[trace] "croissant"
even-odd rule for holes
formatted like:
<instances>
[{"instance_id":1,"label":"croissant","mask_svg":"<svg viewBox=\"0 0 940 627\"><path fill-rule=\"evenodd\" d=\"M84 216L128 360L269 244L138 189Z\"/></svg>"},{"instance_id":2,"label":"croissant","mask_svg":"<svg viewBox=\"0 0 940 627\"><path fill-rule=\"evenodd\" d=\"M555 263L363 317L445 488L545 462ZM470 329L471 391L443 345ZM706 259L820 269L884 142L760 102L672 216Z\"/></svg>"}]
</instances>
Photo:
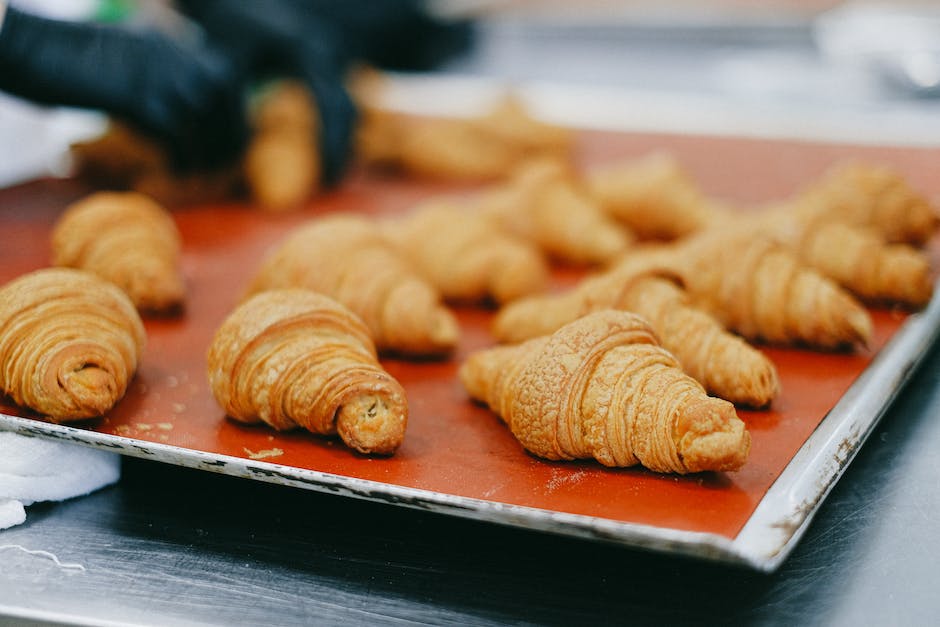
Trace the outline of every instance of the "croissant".
<instances>
[{"instance_id":1,"label":"croissant","mask_svg":"<svg viewBox=\"0 0 940 627\"><path fill-rule=\"evenodd\" d=\"M626 226L640 239L674 240L706 228L723 210L703 193L673 157L664 153L654 153L641 159L616 162L590 172L585 176L586 185L592 197L605 212Z\"/></svg>"},{"instance_id":2,"label":"croissant","mask_svg":"<svg viewBox=\"0 0 940 627\"><path fill-rule=\"evenodd\" d=\"M779 344L798 344L821 349L834 349L869 343L872 333L872 318L855 298L834 282L801 263L785 245L747 230L731 228L709 230L675 244L647 250L625 258L623 263L637 263L669 268L680 276L693 304L710 313L727 328L749 339Z\"/></svg>"},{"instance_id":3,"label":"croissant","mask_svg":"<svg viewBox=\"0 0 940 627\"><path fill-rule=\"evenodd\" d=\"M350 309L364 321L379 349L414 355L436 355L453 350L460 332L453 314L440 303L440 296L428 283L418 276L382 236L377 225L358 215L338 214L314 220L294 230L265 260L248 288L248 295L265 290L293 287L302 287L330 296Z\"/></svg>"},{"instance_id":4,"label":"croissant","mask_svg":"<svg viewBox=\"0 0 940 627\"><path fill-rule=\"evenodd\" d=\"M493 107L478 120L470 122L483 132L492 135L513 146L521 153L520 159L550 158L560 161L566 161L571 151L573 143L573 135L569 129L539 120L532 116L522 100L514 94L509 93L497 101Z\"/></svg>"},{"instance_id":5,"label":"croissant","mask_svg":"<svg viewBox=\"0 0 940 627\"><path fill-rule=\"evenodd\" d=\"M298 208L318 190L321 166L318 142L318 116L313 99L306 87L294 81L284 81L271 88L259 101L254 116L254 132L244 157L244 176L253 198L261 208L270 211L285 211Z\"/></svg>"},{"instance_id":6,"label":"croissant","mask_svg":"<svg viewBox=\"0 0 940 627\"><path fill-rule=\"evenodd\" d=\"M124 396L129 382L134 376L145 341L145 331L139 315L128 297L117 287L85 271L67 268L49 268L22 275L0 288L0 387L19 405L28 407L58 422L84 419L105 414Z\"/></svg>"},{"instance_id":7,"label":"croissant","mask_svg":"<svg viewBox=\"0 0 940 627\"><path fill-rule=\"evenodd\" d=\"M906 244L888 244L874 228L833 221L816 213L812 204L800 203L781 205L756 214L752 220L756 230L787 245L795 251L802 262L834 281L865 301L890 303L916 307L924 306L930 299L933 291L929 258L926 253Z\"/></svg>"},{"instance_id":8,"label":"croissant","mask_svg":"<svg viewBox=\"0 0 940 627\"><path fill-rule=\"evenodd\" d=\"M528 242L503 231L493 222L476 212L466 210L455 203L445 200L435 200L415 208L406 216L389 220L384 226L384 232L402 253L442 295L445 299L464 302L475 302L490 298L501 303L541 291L547 286L549 273L548 266L538 249Z\"/></svg>"},{"instance_id":9,"label":"croissant","mask_svg":"<svg viewBox=\"0 0 940 627\"><path fill-rule=\"evenodd\" d=\"M382 86L374 74L353 88L363 115L356 137L357 153L367 164L398 168L412 175L449 181L483 181L500 179L525 160L538 156L568 159L571 147L571 134L565 129L533 119L521 101L511 95L500 100L489 110L478 116L455 118L421 118L393 113L381 107Z\"/></svg>"},{"instance_id":10,"label":"croissant","mask_svg":"<svg viewBox=\"0 0 940 627\"><path fill-rule=\"evenodd\" d=\"M527 163L516 172L512 181L483 195L479 202L479 210L509 231L532 241L551 257L574 264L607 264L624 252L632 241L632 235L605 215L588 196L579 189L564 165L552 160L538 160Z\"/></svg>"},{"instance_id":11,"label":"croissant","mask_svg":"<svg viewBox=\"0 0 940 627\"><path fill-rule=\"evenodd\" d=\"M638 464L655 471L680 473L734 470L740 468L747 458L751 438L731 403L707 396L700 385L681 371L675 358L659 345L652 330L638 315L605 309L588 315L564 326L550 336L536 338L519 345L498 347L473 353L458 371L462 383L473 398L484 402L504 420L525 449L538 456L551 460L594 459L607 466L630 466Z\"/></svg>"},{"instance_id":12,"label":"croissant","mask_svg":"<svg viewBox=\"0 0 940 627\"><path fill-rule=\"evenodd\" d=\"M879 232L888 242L903 242L915 245L922 245L935 233L938 221L937 211L923 195L916 192L899 173L889 168L860 163L845 163L833 167L818 181L804 190L800 198L803 203L815 205L815 212L831 221L837 221L853 225L868 226Z\"/></svg>"},{"instance_id":13,"label":"croissant","mask_svg":"<svg viewBox=\"0 0 940 627\"><path fill-rule=\"evenodd\" d=\"M739 405L762 407L770 403L779 391L779 380L773 363L764 355L739 337L729 333L712 316L690 305L688 296L668 273L646 270L623 263L617 270L586 279L574 289L566 292L529 297L512 303L501 310L494 321L494 333L498 340L516 342L553 332L564 325L591 312L610 308L633 312L643 317L651 326L666 349L676 356L684 371L702 384L709 393Z\"/></svg>"},{"instance_id":14,"label":"croissant","mask_svg":"<svg viewBox=\"0 0 940 627\"><path fill-rule=\"evenodd\" d=\"M52 259L54 265L85 269L119 286L141 311L166 312L182 307L185 299L185 285L179 266L180 236L172 216L164 208L148 197L135 192L98 192L70 205L56 222L52 232Z\"/></svg>"},{"instance_id":15,"label":"croissant","mask_svg":"<svg viewBox=\"0 0 940 627\"><path fill-rule=\"evenodd\" d=\"M314 433L329 435L338 433L344 443L362 453L390 454L396 451L403 439L407 421L407 405L404 391L399 383L380 366L367 328L354 314L328 297L301 289L266 291L245 301L230 314L215 333L208 352L208 378L213 395L229 416L245 423L264 422L279 430L302 427Z\"/></svg>"}]
</instances>

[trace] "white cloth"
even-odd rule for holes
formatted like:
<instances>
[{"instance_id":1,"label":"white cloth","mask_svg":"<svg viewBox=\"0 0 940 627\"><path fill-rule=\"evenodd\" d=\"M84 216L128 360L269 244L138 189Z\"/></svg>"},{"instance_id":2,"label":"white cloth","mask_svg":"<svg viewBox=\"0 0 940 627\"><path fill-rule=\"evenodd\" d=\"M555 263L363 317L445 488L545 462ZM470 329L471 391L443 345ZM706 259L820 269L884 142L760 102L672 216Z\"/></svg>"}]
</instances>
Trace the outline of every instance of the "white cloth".
<instances>
[{"instance_id":1,"label":"white cloth","mask_svg":"<svg viewBox=\"0 0 940 627\"><path fill-rule=\"evenodd\" d=\"M87 494L117 481L120 476L120 454L98 450L76 444L64 443L37 437L29 437L10 432L0 432L0 530L22 523L25 519L25 506L41 501L61 500Z\"/></svg>"}]
</instances>

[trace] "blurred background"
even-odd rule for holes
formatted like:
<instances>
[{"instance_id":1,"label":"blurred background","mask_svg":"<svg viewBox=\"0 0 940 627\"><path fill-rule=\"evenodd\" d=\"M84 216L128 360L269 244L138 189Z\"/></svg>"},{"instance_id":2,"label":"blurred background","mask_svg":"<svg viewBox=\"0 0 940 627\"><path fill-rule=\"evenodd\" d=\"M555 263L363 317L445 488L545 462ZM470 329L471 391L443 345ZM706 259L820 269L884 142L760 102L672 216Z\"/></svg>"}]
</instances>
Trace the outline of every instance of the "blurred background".
<instances>
[{"instance_id":1,"label":"blurred background","mask_svg":"<svg viewBox=\"0 0 940 627\"><path fill-rule=\"evenodd\" d=\"M706 0L553 2L546 1L444 0L428 3L429 11L448 17L473 17L477 22L476 44L470 52L429 73L394 75L388 106L405 111L458 115L473 113L508 87L518 91L536 115L551 121L589 128L680 133L722 134L868 144L940 146L940 3L785 0L759 2ZM0 94L0 187L42 175L67 173L66 148L73 141L97 134L103 127L103 117L90 112L37 107ZM11 5L33 12L66 19L140 22L178 33L191 28L167 3L151 0L12 0Z\"/></svg>"}]
</instances>

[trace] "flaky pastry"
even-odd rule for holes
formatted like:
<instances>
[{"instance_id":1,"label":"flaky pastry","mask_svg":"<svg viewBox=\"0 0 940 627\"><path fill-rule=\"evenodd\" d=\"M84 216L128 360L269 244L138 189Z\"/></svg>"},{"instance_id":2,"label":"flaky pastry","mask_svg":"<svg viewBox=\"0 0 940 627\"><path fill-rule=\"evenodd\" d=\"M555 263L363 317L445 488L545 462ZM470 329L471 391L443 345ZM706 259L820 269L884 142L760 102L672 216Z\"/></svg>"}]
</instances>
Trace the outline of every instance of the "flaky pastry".
<instances>
[{"instance_id":1,"label":"flaky pastry","mask_svg":"<svg viewBox=\"0 0 940 627\"><path fill-rule=\"evenodd\" d=\"M393 454L402 443L407 421L407 405L404 391L398 382L381 367L367 328L352 312L328 297L301 289L264 291L242 303L225 320L215 334L208 352L208 378L214 396L230 417L246 423L263 422L279 430L301 427L318 434L338 434L347 445L363 453Z\"/></svg>"},{"instance_id":2,"label":"flaky pastry","mask_svg":"<svg viewBox=\"0 0 940 627\"><path fill-rule=\"evenodd\" d=\"M97 192L70 205L56 222L52 234L52 260L54 265L85 269L115 284L127 293L138 309L148 312L166 312L182 308L185 298L185 286L180 267L180 235L171 214L149 197L135 192Z\"/></svg>"},{"instance_id":3,"label":"flaky pastry","mask_svg":"<svg viewBox=\"0 0 940 627\"><path fill-rule=\"evenodd\" d=\"M0 388L19 405L28 407L58 422L84 419L104 415L124 396L129 382L134 376L146 339L144 327L132 302L118 287L86 271L68 268L49 268L22 275L0 288Z\"/></svg>"},{"instance_id":4,"label":"flaky pastry","mask_svg":"<svg viewBox=\"0 0 940 627\"><path fill-rule=\"evenodd\" d=\"M363 320L379 350L415 355L439 355L454 349L460 331L453 314L442 305L439 293L420 277L381 234L377 225L365 217L351 214L335 214L313 220L293 230L267 257L248 288L248 295L271 289L299 287L325 294L340 302Z\"/></svg>"},{"instance_id":5,"label":"flaky pastry","mask_svg":"<svg viewBox=\"0 0 940 627\"><path fill-rule=\"evenodd\" d=\"M595 459L607 466L632 466L638 464L658 472L726 471L741 468L748 455L751 438L731 403L707 396L699 383L683 373L674 357L659 345L651 328L636 314L605 309L580 318L551 334L516 345L496 347L471 354L458 373L470 396L485 403L504 420L524 448L535 455L552 460Z\"/></svg>"}]
</instances>

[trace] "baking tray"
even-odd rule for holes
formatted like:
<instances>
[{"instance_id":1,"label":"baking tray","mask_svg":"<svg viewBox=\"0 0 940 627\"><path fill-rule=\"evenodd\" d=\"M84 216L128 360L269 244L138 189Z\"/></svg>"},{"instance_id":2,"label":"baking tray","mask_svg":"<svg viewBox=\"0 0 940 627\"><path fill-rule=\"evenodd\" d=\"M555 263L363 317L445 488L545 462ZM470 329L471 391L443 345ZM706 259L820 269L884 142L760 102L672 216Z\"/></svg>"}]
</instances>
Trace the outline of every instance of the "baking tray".
<instances>
[{"instance_id":1,"label":"baking tray","mask_svg":"<svg viewBox=\"0 0 940 627\"><path fill-rule=\"evenodd\" d=\"M264 426L246 426L227 419L207 389L205 355L212 334L236 302L265 252L295 226L318 215L347 210L378 215L402 212L431 195L469 191L465 186L424 183L354 172L343 186L319 198L300 212L274 216L237 202L180 208L173 212L184 239L182 264L190 297L184 317L146 320L148 343L137 375L121 403L108 416L67 426L51 424L0 397L0 428L29 436L52 438L181 466L508 525L745 565L761 571L774 571L793 548L820 505L940 330L940 306L936 298L925 310L912 315L895 310L872 310L876 336L871 349L851 354L763 348L779 369L783 392L769 411L739 411L752 433L751 458L739 472L668 476L637 469L610 469L593 462L546 462L526 454L495 415L468 400L454 374L470 350L492 344L488 329L493 311L465 308L456 311L464 333L457 354L451 360L414 362L385 359L382 364L405 385L411 413L405 443L393 458L373 458L355 454L337 441L303 432L278 433ZM853 158L894 166L922 191L936 195L938 183L928 176L939 152L927 149L859 147L729 138L586 132L579 135L577 158L584 167L663 149L675 154L710 194L744 203L782 198L838 160ZM90 190L68 180L42 180L0 191L0 282L48 264L50 227L67 203ZM566 270L555 277L561 284L577 275Z\"/></svg>"}]
</instances>

